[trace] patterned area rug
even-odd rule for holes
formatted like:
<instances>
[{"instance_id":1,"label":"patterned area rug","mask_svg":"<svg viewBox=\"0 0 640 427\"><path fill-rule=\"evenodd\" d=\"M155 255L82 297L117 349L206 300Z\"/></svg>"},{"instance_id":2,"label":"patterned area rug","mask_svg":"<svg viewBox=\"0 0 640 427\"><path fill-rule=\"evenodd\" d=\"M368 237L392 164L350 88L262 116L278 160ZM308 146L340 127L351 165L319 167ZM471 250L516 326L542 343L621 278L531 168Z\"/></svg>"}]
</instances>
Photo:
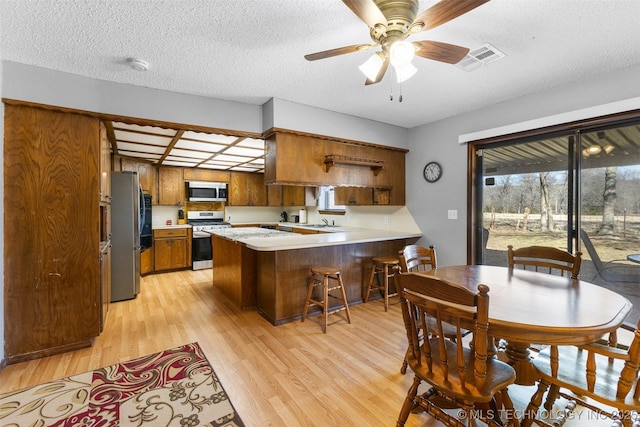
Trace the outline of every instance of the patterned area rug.
<instances>
[{"instance_id":1,"label":"patterned area rug","mask_svg":"<svg viewBox=\"0 0 640 427\"><path fill-rule=\"evenodd\" d=\"M240 427L244 425L234 408L211 366L196 342L165 351L21 390L0 394L0 425L5 426L160 426L209 426Z\"/></svg>"}]
</instances>

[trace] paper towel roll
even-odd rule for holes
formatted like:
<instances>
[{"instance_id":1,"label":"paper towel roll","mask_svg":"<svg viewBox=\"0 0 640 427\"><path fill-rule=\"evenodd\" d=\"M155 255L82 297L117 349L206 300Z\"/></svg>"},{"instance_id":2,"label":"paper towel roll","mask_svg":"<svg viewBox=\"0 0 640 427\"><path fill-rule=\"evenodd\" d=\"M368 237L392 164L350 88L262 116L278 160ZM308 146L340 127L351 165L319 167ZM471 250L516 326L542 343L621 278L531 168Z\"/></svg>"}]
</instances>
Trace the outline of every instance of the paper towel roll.
<instances>
[{"instance_id":1,"label":"paper towel roll","mask_svg":"<svg viewBox=\"0 0 640 427\"><path fill-rule=\"evenodd\" d=\"M306 210L302 209L300 210L299 211L299 223L307 223L307 214Z\"/></svg>"}]
</instances>

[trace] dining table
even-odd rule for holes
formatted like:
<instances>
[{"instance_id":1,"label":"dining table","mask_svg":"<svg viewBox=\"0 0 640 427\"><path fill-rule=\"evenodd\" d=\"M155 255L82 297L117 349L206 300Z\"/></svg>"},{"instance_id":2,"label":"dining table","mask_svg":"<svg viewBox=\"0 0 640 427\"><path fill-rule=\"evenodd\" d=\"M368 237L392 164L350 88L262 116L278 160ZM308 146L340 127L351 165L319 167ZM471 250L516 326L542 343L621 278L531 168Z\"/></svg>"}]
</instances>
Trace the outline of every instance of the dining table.
<instances>
[{"instance_id":1,"label":"dining table","mask_svg":"<svg viewBox=\"0 0 640 427\"><path fill-rule=\"evenodd\" d=\"M507 342L506 348L497 353L499 358L511 364L516 372L516 384L533 386L538 378L531 362L530 344L551 345L580 345L593 342L620 327L633 306L627 298L611 290L583 280L539 272L499 266L479 265L440 266L426 273L476 292L478 285L483 284L489 286L489 334Z\"/></svg>"}]
</instances>

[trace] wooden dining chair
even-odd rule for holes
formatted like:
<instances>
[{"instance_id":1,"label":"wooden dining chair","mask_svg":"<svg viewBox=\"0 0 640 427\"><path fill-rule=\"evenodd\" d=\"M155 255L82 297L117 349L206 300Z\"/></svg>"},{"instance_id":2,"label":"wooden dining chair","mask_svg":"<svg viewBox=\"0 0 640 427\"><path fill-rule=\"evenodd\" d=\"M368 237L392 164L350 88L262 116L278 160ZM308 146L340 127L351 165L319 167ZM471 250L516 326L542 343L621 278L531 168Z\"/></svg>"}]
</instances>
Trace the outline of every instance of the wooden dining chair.
<instances>
[{"instance_id":1,"label":"wooden dining chair","mask_svg":"<svg viewBox=\"0 0 640 427\"><path fill-rule=\"evenodd\" d=\"M582 253L577 251L575 255L557 248L544 246L533 246L514 249L512 245L508 245L508 265L510 269L519 268L553 274L558 274L562 276L567 275L574 279L578 279L581 263L581 259Z\"/></svg>"},{"instance_id":2,"label":"wooden dining chair","mask_svg":"<svg viewBox=\"0 0 640 427\"><path fill-rule=\"evenodd\" d=\"M496 358L488 357L489 338L488 334L489 320L489 288L485 285L478 285L478 293L434 277L416 273L401 273L397 277L402 312L410 351L407 355L408 365L415 375L400 412L396 426L403 427L411 411L421 408L435 418L450 426L462 426L461 420L466 417L469 426L475 426L477 417L490 425L502 425L499 415L496 394L501 393L507 397L506 388L515 381L515 372L512 367ZM443 332L445 322L457 328L457 339L453 341L446 338ZM439 334L421 334L430 320L435 322ZM462 337L463 330L473 330L473 348ZM418 394L418 387L424 382L432 387L423 394ZM461 408L458 419L444 410L452 408ZM510 399L503 399L503 405L508 409L507 413L514 413Z\"/></svg>"},{"instance_id":3,"label":"wooden dining chair","mask_svg":"<svg viewBox=\"0 0 640 427\"><path fill-rule=\"evenodd\" d=\"M418 245L407 245L397 254L400 262L400 272L426 272L435 269L437 265L436 251L433 245L426 247ZM456 331L454 327L445 324L443 332L449 338L455 340ZM405 356L400 372L404 375L407 369L407 360ZM432 333L434 331L433 325L429 325Z\"/></svg>"},{"instance_id":4,"label":"wooden dining chair","mask_svg":"<svg viewBox=\"0 0 640 427\"><path fill-rule=\"evenodd\" d=\"M548 387L554 385L561 390L569 390L573 394L558 393L571 402L577 403L598 413L612 418L614 426L640 426L640 418L637 414L640 408L640 320L633 333L629 345L607 342L598 342L580 346L552 346L540 352L532 361L540 378L538 388L525 411L522 426L528 427L534 422L539 423L536 416L544 394ZM549 394L543 408L551 412L556 396ZM611 412L586 401L586 398L617 410ZM626 334L621 329L617 335L621 337Z\"/></svg>"},{"instance_id":5,"label":"wooden dining chair","mask_svg":"<svg viewBox=\"0 0 640 427\"><path fill-rule=\"evenodd\" d=\"M436 268L437 261L436 258L436 251L433 245L429 246L428 248L417 245L406 245L399 253L400 267L402 272L425 272Z\"/></svg>"}]
</instances>

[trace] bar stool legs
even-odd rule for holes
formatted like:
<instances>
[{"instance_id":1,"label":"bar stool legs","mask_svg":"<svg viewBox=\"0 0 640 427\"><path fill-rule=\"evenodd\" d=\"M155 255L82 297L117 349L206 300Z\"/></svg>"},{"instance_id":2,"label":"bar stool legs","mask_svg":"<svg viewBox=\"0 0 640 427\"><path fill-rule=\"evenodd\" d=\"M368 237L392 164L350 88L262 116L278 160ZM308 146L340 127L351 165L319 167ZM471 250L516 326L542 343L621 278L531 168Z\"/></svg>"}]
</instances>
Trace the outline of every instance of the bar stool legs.
<instances>
[{"instance_id":1,"label":"bar stool legs","mask_svg":"<svg viewBox=\"0 0 640 427\"><path fill-rule=\"evenodd\" d=\"M351 323L350 312L339 268L333 267L313 267L311 270L311 277L305 302L303 309L301 321L304 322L307 316L308 310L310 305L318 305L322 310L322 314L323 332L326 333L328 325L328 315L343 310L345 310L348 323ZM316 286L322 286L322 290L323 296L322 300L312 299L313 291ZM329 298L339 299L342 303L342 306L330 309ZM329 292L335 290L340 290L340 296L335 296ZM335 285L330 287L329 280L335 281Z\"/></svg>"},{"instance_id":2,"label":"bar stool legs","mask_svg":"<svg viewBox=\"0 0 640 427\"><path fill-rule=\"evenodd\" d=\"M384 299L384 305L385 311L388 311L388 302L389 296L393 296L398 295L395 293L391 295L389 293L389 278L395 276L395 270L399 265L399 259L392 257L375 257L372 259L373 263L369 280L364 299L364 303L368 302L371 290L376 289L380 291ZM382 273L383 277L382 283L374 286L375 276Z\"/></svg>"}]
</instances>

